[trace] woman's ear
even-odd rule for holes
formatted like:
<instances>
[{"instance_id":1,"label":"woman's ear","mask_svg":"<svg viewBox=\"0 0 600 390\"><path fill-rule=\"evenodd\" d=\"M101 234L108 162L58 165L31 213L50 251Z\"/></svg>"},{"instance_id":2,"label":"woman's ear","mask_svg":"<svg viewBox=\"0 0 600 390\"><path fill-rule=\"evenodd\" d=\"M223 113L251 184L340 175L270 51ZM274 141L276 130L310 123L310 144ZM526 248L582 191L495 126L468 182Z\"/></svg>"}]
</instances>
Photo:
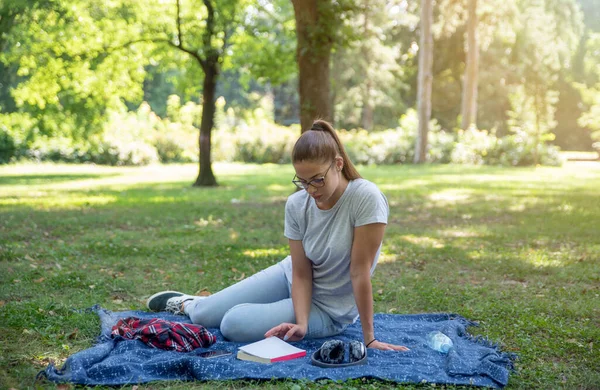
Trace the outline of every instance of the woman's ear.
<instances>
[{"instance_id":1,"label":"woman's ear","mask_svg":"<svg viewBox=\"0 0 600 390\"><path fill-rule=\"evenodd\" d=\"M337 156L336 159L336 169L339 173L342 170L344 165L344 161L342 157L341 156Z\"/></svg>"}]
</instances>

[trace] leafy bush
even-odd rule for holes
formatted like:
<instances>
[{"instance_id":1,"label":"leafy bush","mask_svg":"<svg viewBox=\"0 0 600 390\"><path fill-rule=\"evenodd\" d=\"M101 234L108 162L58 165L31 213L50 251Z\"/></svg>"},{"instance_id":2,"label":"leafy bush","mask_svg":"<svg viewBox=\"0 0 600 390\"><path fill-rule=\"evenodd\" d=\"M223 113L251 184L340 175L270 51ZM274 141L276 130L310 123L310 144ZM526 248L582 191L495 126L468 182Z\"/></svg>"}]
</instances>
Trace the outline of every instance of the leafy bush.
<instances>
[{"instance_id":1,"label":"leafy bush","mask_svg":"<svg viewBox=\"0 0 600 390\"><path fill-rule=\"evenodd\" d=\"M46 160L82 163L86 162L110 165L144 165L159 162L190 162L198 160L198 123L201 113L201 107L191 101L181 106L178 96L171 96L168 101L167 118L159 118L145 102L135 111L128 111L124 106L110 113L102 133L83 140L74 140L66 137L41 135L36 132L34 121L28 120L26 114L1 114L2 123L10 123L0 127L0 162L7 162L14 156L25 156L39 161ZM544 144L550 134L545 134L537 145L534 137L516 125L512 128L513 134L500 138L491 132L475 130L452 132L445 131L432 119L428 139L427 160L432 163L446 163L504 165L534 165L534 151L537 151L538 164L555 165L560 163L557 148ZM242 117L231 109L224 111L224 100L218 99L217 104L217 127L213 130L211 156L213 161L240 161L256 163L289 163L294 142L301 133L298 125L287 127L274 124L268 117L269 108L262 107ZM400 120L397 128L374 132L368 132L361 129L339 130L339 134L351 159L357 164L396 164L413 163L418 121L416 110L409 110Z\"/></svg>"},{"instance_id":2,"label":"leafy bush","mask_svg":"<svg viewBox=\"0 0 600 390\"><path fill-rule=\"evenodd\" d=\"M9 163L14 156L16 152L16 147L15 142L11 135L8 132L8 131L0 127L0 164L4 164Z\"/></svg>"},{"instance_id":3,"label":"leafy bush","mask_svg":"<svg viewBox=\"0 0 600 390\"><path fill-rule=\"evenodd\" d=\"M588 129L591 130L592 148L596 150L600 159L600 91L594 89L585 90L585 99L590 106L588 111L582 114L578 121L579 125ZM600 38L600 35L596 38Z\"/></svg>"},{"instance_id":4,"label":"leafy bush","mask_svg":"<svg viewBox=\"0 0 600 390\"><path fill-rule=\"evenodd\" d=\"M256 163L291 163L291 152L295 141L300 134L300 128L297 126L286 127L264 121L252 123L252 125L241 123L231 128L222 128L217 130L213 138L215 150L213 155L216 160L231 161L242 161Z\"/></svg>"},{"instance_id":5,"label":"leafy bush","mask_svg":"<svg viewBox=\"0 0 600 390\"><path fill-rule=\"evenodd\" d=\"M7 163L16 158L26 155L32 138L32 134L36 132L35 121L29 115L21 113L11 113L7 114L0 114L0 163Z\"/></svg>"},{"instance_id":6,"label":"leafy bush","mask_svg":"<svg viewBox=\"0 0 600 390\"><path fill-rule=\"evenodd\" d=\"M544 138L536 146L535 139L524 132L517 129L515 133L498 139L495 134L482 130L470 129L466 131L459 130L456 145L451 154L451 162L461 164L517 166L527 166L535 164L535 155L533 151L537 151L538 164L545 165L560 165L561 161L558 147L544 143Z\"/></svg>"},{"instance_id":7,"label":"leafy bush","mask_svg":"<svg viewBox=\"0 0 600 390\"><path fill-rule=\"evenodd\" d=\"M135 166L146 165L158 162L159 158L156 149L152 146L144 142L140 141L129 142L123 143L118 140L105 141L101 144L93 151L91 161L98 164L118 166Z\"/></svg>"},{"instance_id":8,"label":"leafy bush","mask_svg":"<svg viewBox=\"0 0 600 390\"><path fill-rule=\"evenodd\" d=\"M458 134L458 138L454 149L451 153L451 162L461 164L483 165L489 163L494 164L499 163L497 153L498 140L494 134L490 134L486 131L481 131L474 129L470 129L466 131L459 130Z\"/></svg>"},{"instance_id":9,"label":"leafy bush","mask_svg":"<svg viewBox=\"0 0 600 390\"><path fill-rule=\"evenodd\" d=\"M416 110L410 110L400 118L399 128L370 133L364 130L339 131L340 137L344 143L350 158L357 164L385 164L412 163L415 151L418 122ZM431 120L427 153L428 161L436 163L449 163L449 155L454 146L454 139L453 135L442 130L437 121Z\"/></svg>"}]
</instances>

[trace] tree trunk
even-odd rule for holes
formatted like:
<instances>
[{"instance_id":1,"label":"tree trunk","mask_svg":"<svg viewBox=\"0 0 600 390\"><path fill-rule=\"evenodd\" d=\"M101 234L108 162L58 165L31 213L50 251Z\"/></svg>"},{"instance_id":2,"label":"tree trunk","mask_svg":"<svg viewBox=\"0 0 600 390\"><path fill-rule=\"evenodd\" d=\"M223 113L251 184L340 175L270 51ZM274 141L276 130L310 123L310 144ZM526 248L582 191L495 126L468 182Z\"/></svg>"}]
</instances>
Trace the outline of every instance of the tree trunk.
<instances>
[{"instance_id":1,"label":"tree trunk","mask_svg":"<svg viewBox=\"0 0 600 390\"><path fill-rule=\"evenodd\" d=\"M216 103L215 99L216 89L216 84L219 71L217 58L208 58L203 68L204 72L202 114L200 127L199 144L199 174L193 186L217 186L218 184L212 170L211 151L211 132L214 125L214 120L216 109Z\"/></svg>"},{"instance_id":2,"label":"tree trunk","mask_svg":"<svg viewBox=\"0 0 600 390\"><path fill-rule=\"evenodd\" d=\"M534 162L534 166L538 165L539 158L538 153L538 146L540 142L541 126L540 116L541 112L540 103L540 98L539 85L537 79L535 82L535 95L534 100L536 123L535 127L534 144L533 154Z\"/></svg>"},{"instance_id":3,"label":"tree trunk","mask_svg":"<svg viewBox=\"0 0 600 390\"><path fill-rule=\"evenodd\" d=\"M297 59L299 70L299 86L301 131L309 130L316 117L331 121L330 78L330 57L333 40L331 36L324 36L324 31L329 31L327 25L333 22L320 15L320 8L326 5L319 4L319 0L292 0L295 14L297 43Z\"/></svg>"},{"instance_id":4,"label":"tree trunk","mask_svg":"<svg viewBox=\"0 0 600 390\"><path fill-rule=\"evenodd\" d=\"M427 144L429 122L431 117L432 66L433 64L433 39L431 29L433 18L433 11L432 0L421 0L421 16L420 37L419 58L418 81L417 103L418 113L418 132L417 136L414 160L415 163L424 163L426 160Z\"/></svg>"},{"instance_id":5,"label":"tree trunk","mask_svg":"<svg viewBox=\"0 0 600 390\"><path fill-rule=\"evenodd\" d=\"M330 59L331 68L330 73L333 76L330 80L330 115L332 122L336 122L336 105L338 96L338 92L340 88L341 80L337 78L341 71L339 58L334 55L332 55Z\"/></svg>"},{"instance_id":6,"label":"tree trunk","mask_svg":"<svg viewBox=\"0 0 600 390\"><path fill-rule=\"evenodd\" d=\"M479 54L477 26L478 25L477 8L477 0L469 0L468 7L467 47L466 64L464 78L462 100L462 107L461 111L462 117L461 128L465 130L472 126L476 126L477 116L478 76Z\"/></svg>"},{"instance_id":7,"label":"tree trunk","mask_svg":"<svg viewBox=\"0 0 600 390\"><path fill-rule=\"evenodd\" d=\"M363 106L361 114L361 124L363 129L370 131L373 127L374 115L374 111L373 107L371 103L371 98L372 84L371 80L367 78L365 87L364 92L363 102Z\"/></svg>"},{"instance_id":8,"label":"tree trunk","mask_svg":"<svg viewBox=\"0 0 600 390\"><path fill-rule=\"evenodd\" d=\"M368 0L364 4L364 14L363 37L367 40L367 44L363 44L362 52L367 65L365 75L363 94L363 105L361 113L361 127L368 131L372 130L373 124L373 108L371 95L372 93L372 83L369 71L371 64L371 52L369 44L371 36L369 23L370 19L369 17L370 5Z\"/></svg>"}]
</instances>

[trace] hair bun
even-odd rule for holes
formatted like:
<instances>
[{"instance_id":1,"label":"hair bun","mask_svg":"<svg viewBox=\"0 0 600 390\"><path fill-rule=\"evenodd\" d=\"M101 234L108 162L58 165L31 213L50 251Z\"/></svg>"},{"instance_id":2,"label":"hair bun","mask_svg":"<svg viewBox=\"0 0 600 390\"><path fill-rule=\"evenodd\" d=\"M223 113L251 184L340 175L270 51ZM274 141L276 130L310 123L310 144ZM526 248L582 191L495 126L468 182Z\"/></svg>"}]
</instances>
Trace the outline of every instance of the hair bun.
<instances>
[{"instance_id":1,"label":"hair bun","mask_svg":"<svg viewBox=\"0 0 600 390\"><path fill-rule=\"evenodd\" d=\"M310 129L308 130L315 131L325 131L322 121L318 120L314 121Z\"/></svg>"}]
</instances>

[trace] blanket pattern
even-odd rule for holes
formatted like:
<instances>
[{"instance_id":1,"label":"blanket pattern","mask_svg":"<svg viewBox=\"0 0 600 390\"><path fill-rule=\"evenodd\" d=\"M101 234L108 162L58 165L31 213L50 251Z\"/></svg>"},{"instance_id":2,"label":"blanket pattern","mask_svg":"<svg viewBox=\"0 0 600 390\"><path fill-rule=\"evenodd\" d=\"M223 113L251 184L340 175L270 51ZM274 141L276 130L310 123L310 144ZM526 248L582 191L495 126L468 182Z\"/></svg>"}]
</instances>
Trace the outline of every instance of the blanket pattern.
<instances>
[{"instance_id":1,"label":"blanket pattern","mask_svg":"<svg viewBox=\"0 0 600 390\"><path fill-rule=\"evenodd\" d=\"M96 306L87 311L97 314L101 320L101 332L97 345L70 356L61 368L50 364L41 374L54 382L61 383L65 382L86 385L120 385L145 383L153 381L178 380L186 381L197 380L265 379L342 380L361 378L372 378L401 383L429 383L467 385L495 388L501 388L507 384L517 355L502 352L498 346L480 337L473 337L467 331L467 327L478 325L457 314L421 314L407 315L375 314L374 319L375 333L378 339L409 347L409 352L383 351L368 349L368 364L344 368L320 368L311 364L310 355L327 340L333 338L304 340L292 344L307 351L307 357L271 364L264 364L238 360L234 355L242 344L226 341L218 329L209 329L218 341L209 348L199 348L189 352L180 352L153 348L138 340L129 340L121 337L111 338L112 327L120 320L130 317L148 319L157 317L163 320L190 323L189 318L165 313L150 313L138 311L112 312ZM426 334L438 330L452 338L454 346L446 355L427 347ZM362 340L360 320L334 338L344 341ZM201 352L224 348L233 351L232 355L210 359L205 359L198 356Z\"/></svg>"}]
</instances>

